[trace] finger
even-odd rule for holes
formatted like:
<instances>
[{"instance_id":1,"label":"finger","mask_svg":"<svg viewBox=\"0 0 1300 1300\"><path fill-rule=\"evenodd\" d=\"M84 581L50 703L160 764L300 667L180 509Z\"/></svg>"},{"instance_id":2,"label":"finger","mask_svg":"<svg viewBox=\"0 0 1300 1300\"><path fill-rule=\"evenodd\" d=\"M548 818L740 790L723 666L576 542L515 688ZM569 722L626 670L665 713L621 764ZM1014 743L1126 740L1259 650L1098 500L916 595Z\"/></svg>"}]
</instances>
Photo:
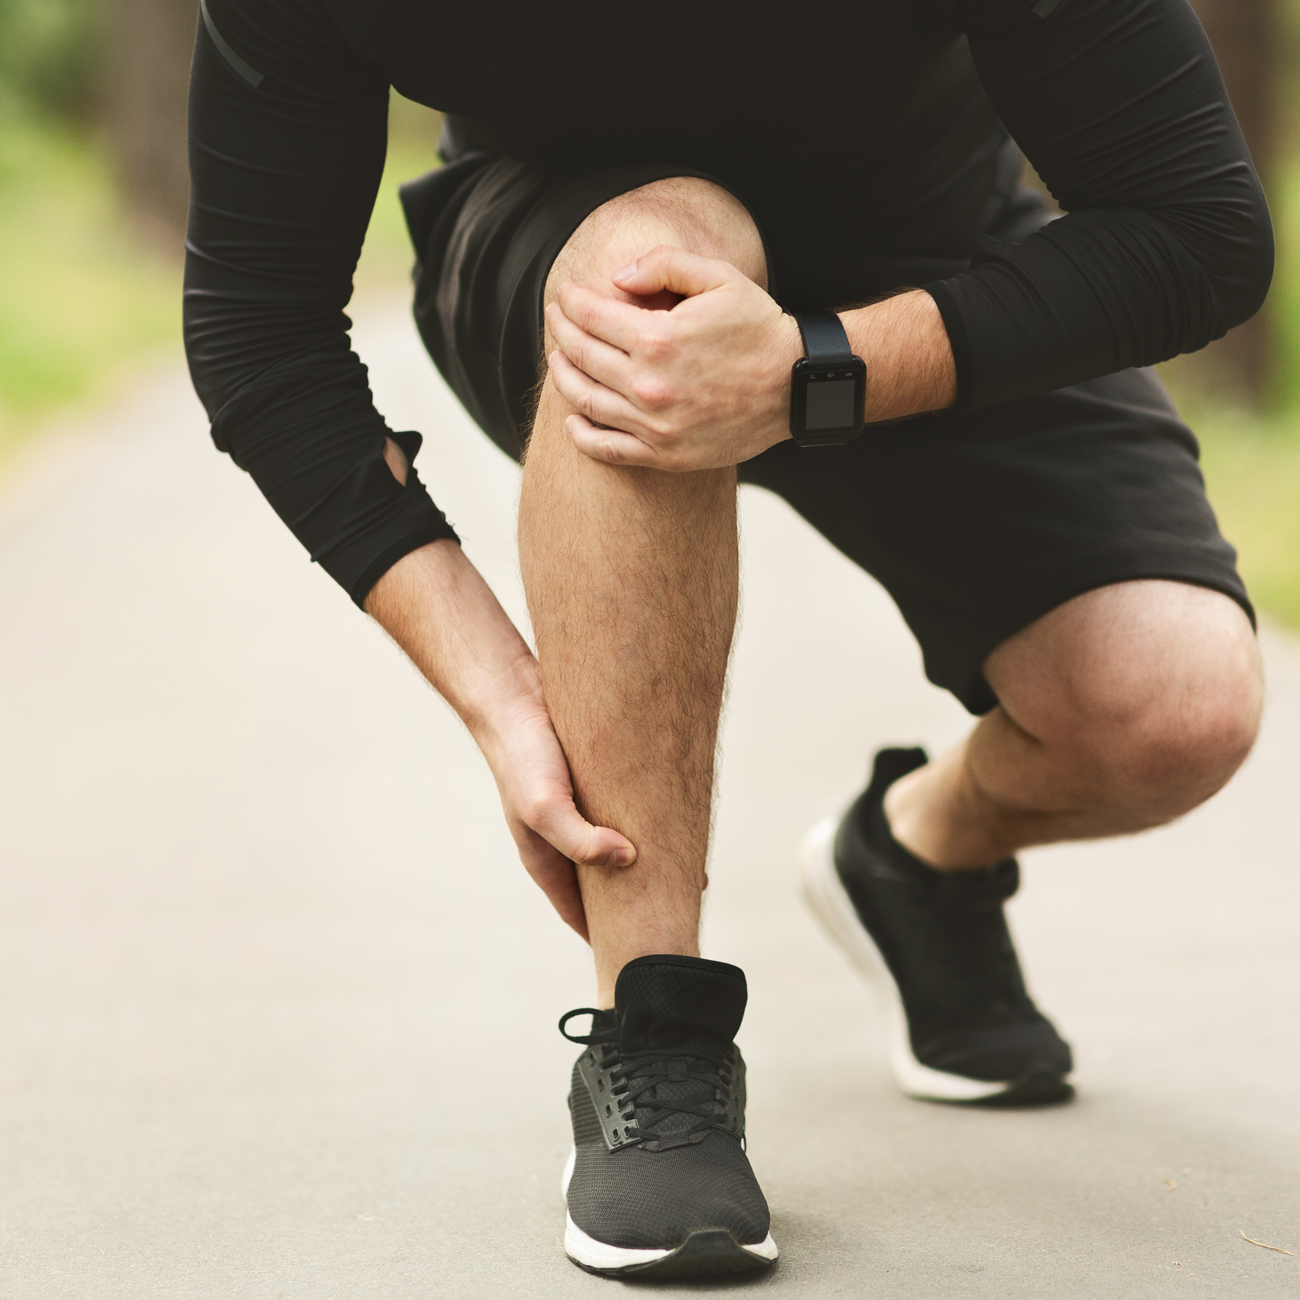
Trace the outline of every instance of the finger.
<instances>
[{"instance_id":1,"label":"finger","mask_svg":"<svg viewBox=\"0 0 1300 1300\"><path fill-rule=\"evenodd\" d=\"M542 890L560 918L584 939L590 941L583 902L575 868L572 862L539 835L525 827L525 838L519 842L520 859L531 877Z\"/></svg>"},{"instance_id":2,"label":"finger","mask_svg":"<svg viewBox=\"0 0 1300 1300\"><path fill-rule=\"evenodd\" d=\"M626 353L589 334L571 321L555 302L546 308L546 320L558 347L577 369L624 396L631 398L629 391L633 368L631 360Z\"/></svg>"},{"instance_id":3,"label":"finger","mask_svg":"<svg viewBox=\"0 0 1300 1300\"><path fill-rule=\"evenodd\" d=\"M595 826L585 820L570 800L548 802L535 822L530 820L530 826L567 859L579 866L622 868L631 865L637 858L636 849L626 837L609 828Z\"/></svg>"},{"instance_id":4,"label":"finger","mask_svg":"<svg viewBox=\"0 0 1300 1300\"><path fill-rule=\"evenodd\" d=\"M741 273L728 263L704 257L662 244L613 274L612 282L626 292L645 296L666 290L688 297L696 296L727 283Z\"/></svg>"},{"instance_id":5,"label":"finger","mask_svg":"<svg viewBox=\"0 0 1300 1300\"><path fill-rule=\"evenodd\" d=\"M663 469L667 468L658 452L638 437L620 430L598 427L579 413L566 418L565 427L579 451L590 458L612 465Z\"/></svg>"},{"instance_id":6,"label":"finger","mask_svg":"<svg viewBox=\"0 0 1300 1300\"><path fill-rule=\"evenodd\" d=\"M621 394L595 381L576 367L562 352L556 351L548 358L551 376L558 392L579 412L595 423L609 426L637 436L651 436L651 431L645 421L645 415Z\"/></svg>"},{"instance_id":7,"label":"finger","mask_svg":"<svg viewBox=\"0 0 1300 1300\"><path fill-rule=\"evenodd\" d=\"M597 293L578 284L566 282L558 287L556 302L562 314L585 333L631 355L658 337L658 330L669 312L648 309Z\"/></svg>"}]
</instances>

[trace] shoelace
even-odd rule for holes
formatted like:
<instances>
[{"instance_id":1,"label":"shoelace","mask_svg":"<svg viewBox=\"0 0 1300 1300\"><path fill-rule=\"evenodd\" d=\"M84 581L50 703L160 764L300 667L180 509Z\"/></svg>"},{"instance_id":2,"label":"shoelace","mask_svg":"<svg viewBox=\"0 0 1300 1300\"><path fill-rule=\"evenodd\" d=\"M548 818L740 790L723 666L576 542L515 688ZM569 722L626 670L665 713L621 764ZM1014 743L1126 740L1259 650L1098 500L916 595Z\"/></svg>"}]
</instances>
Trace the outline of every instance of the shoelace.
<instances>
[{"instance_id":1,"label":"shoelace","mask_svg":"<svg viewBox=\"0 0 1300 1300\"><path fill-rule=\"evenodd\" d=\"M722 1058L696 1054L668 1058L659 1053L645 1053L620 1058L618 1079L626 1084L626 1097L637 1109L637 1128L651 1137L659 1137L654 1127L675 1113L698 1117L686 1128L662 1136L681 1143L710 1129L726 1108L716 1100L716 1090L728 1091L730 1084L730 1073ZM656 1095L660 1084L688 1082L704 1085L708 1093L695 1102Z\"/></svg>"},{"instance_id":2,"label":"shoelace","mask_svg":"<svg viewBox=\"0 0 1300 1300\"><path fill-rule=\"evenodd\" d=\"M674 1144L685 1143L713 1127L720 1115L725 1114L725 1105L717 1100L717 1091L729 1092L732 1078L725 1054L695 1051L670 1055L661 1050L622 1055L618 1049L616 1025L597 1029L599 1012L587 1007L567 1013L559 1022L560 1033L575 1044L602 1047L602 1066L611 1070L620 1107L630 1104L638 1112L635 1123L639 1134L652 1141L661 1138ZM697 1100L653 1095L662 1083L697 1083L709 1090ZM697 1118L687 1128L660 1135L655 1128L672 1115L689 1115ZM593 1032L588 1035L571 1035L565 1027L570 1019L586 1014L593 1015Z\"/></svg>"}]
</instances>

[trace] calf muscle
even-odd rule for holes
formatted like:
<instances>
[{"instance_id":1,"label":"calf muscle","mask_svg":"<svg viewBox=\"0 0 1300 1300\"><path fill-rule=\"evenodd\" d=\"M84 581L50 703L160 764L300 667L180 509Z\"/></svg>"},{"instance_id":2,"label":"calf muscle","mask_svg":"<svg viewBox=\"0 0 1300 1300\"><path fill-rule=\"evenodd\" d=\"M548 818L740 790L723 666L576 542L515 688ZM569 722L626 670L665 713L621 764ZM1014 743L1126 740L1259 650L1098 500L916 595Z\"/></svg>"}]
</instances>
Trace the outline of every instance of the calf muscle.
<instances>
[{"instance_id":1,"label":"calf muscle","mask_svg":"<svg viewBox=\"0 0 1300 1300\"><path fill-rule=\"evenodd\" d=\"M734 469L679 476L644 470L621 470L589 460L573 448L561 424L569 409L548 389L542 396L526 469L520 511L520 556L548 707L570 766L577 805L588 819L622 832L638 848L637 862L629 868L580 868L579 876L602 996L609 996L619 968L635 956L667 951L697 956L699 901L704 888L716 739L737 600L737 554Z\"/></svg>"}]
</instances>

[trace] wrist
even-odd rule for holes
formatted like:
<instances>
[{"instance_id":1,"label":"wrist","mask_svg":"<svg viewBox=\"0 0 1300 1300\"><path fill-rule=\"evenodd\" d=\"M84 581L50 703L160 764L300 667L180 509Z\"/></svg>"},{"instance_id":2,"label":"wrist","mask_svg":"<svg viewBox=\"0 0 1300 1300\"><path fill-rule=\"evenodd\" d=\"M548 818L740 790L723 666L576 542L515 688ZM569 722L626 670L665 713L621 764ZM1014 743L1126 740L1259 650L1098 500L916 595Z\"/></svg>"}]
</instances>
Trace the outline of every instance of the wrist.
<instances>
[{"instance_id":1,"label":"wrist","mask_svg":"<svg viewBox=\"0 0 1300 1300\"><path fill-rule=\"evenodd\" d=\"M868 423L900 419L919 414L948 409L956 400L957 385L956 366L947 332L935 300L923 290L911 290L874 304L839 314L856 354L866 362L868 375L865 416Z\"/></svg>"},{"instance_id":2,"label":"wrist","mask_svg":"<svg viewBox=\"0 0 1300 1300\"><path fill-rule=\"evenodd\" d=\"M772 379L771 422L774 436L770 445L791 439L790 417L793 367L804 355L803 343L797 323L792 314L782 311L769 346L767 361Z\"/></svg>"},{"instance_id":3,"label":"wrist","mask_svg":"<svg viewBox=\"0 0 1300 1300\"><path fill-rule=\"evenodd\" d=\"M497 671L482 678L464 700L464 707L456 710L493 770L508 756L520 727L528 725L547 712L541 683L540 668L530 650L521 643L520 652L499 665Z\"/></svg>"}]
</instances>

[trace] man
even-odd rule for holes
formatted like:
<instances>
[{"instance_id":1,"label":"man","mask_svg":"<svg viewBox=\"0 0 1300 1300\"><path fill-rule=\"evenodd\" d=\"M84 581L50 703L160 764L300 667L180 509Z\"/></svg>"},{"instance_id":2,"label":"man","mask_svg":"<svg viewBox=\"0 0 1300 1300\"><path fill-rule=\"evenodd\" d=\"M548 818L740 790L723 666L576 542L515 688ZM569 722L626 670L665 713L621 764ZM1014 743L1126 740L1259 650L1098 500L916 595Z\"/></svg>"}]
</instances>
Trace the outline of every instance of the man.
<instances>
[{"instance_id":1,"label":"man","mask_svg":"<svg viewBox=\"0 0 1300 1300\"><path fill-rule=\"evenodd\" d=\"M863 797L804 846L805 892L832 933L896 1002L898 1082L914 1096L969 1103L1054 1101L1069 1095L1070 1050L1028 998L1002 914L1025 845L1133 832L1177 818L1225 784L1254 742L1261 698L1250 603L1205 498L1193 439L1144 365L1203 346L1260 307L1272 270L1268 212L1205 38L1184 0L833 0L824 6L463 4L447 0L204 0L191 95L192 213L186 290L188 355L219 446L246 468L316 559L388 630L465 721L490 764L524 865L594 952L597 997L572 1080L566 1250L583 1267L612 1274L674 1275L765 1267L776 1257L766 1205L744 1154L744 1065L732 1043L746 1004L743 972L698 955L716 731L737 601L736 481L766 485L889 588L923 647L927 673L981 718L966 743L931 763L921 751L883 750ZM383 163L388 86L447 113L443 168L404 192L418 257L416 316L429 350L460 399L499 446L524 461L518 541L538 656L509 622L415 476L418 434L391 433L375 411L342 314ZM1015 138L1069 214L1051 224L1019 180Z\"/></svg>"}]
</instances>

